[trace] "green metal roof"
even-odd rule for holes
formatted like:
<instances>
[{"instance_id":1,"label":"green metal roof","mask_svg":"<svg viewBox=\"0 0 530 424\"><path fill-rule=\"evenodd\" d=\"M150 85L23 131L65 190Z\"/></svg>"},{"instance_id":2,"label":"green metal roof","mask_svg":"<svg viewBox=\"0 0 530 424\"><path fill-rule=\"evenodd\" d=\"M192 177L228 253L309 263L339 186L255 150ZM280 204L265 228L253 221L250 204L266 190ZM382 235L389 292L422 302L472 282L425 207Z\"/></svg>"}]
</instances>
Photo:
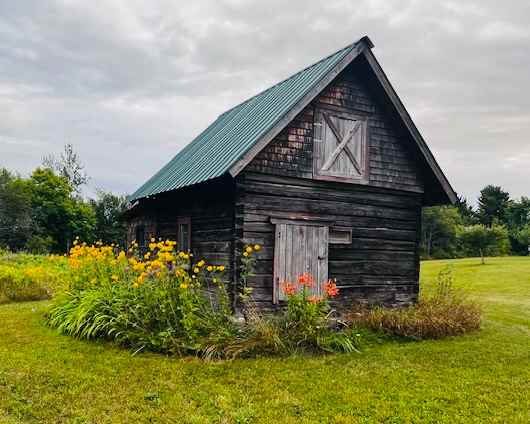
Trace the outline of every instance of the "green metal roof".
<instances>
[{"instance_id":1,"label":"green metal roof","mask_svg":"<svg viewBox=\"0 0 530 424\"><path fill-rule=\"evenodd\" d=\"M181 151L159 171L130 196L130 201L195 184L219 177L228 172L233 165L272 128L349 53L354 49L361 39L295 74L288 78L220 115L216 120Z\"/></svg>"}]
</instances>

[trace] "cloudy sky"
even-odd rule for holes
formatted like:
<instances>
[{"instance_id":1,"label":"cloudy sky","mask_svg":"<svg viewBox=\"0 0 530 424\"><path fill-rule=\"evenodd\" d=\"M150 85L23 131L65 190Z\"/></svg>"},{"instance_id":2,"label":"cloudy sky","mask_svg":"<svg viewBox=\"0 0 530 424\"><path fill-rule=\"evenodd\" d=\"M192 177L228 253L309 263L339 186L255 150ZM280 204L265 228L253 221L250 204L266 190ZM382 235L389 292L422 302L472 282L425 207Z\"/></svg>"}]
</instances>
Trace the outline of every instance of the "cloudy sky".
<instances>
[{"instance_id":1,"label":"cloudy sky","mask_svg":"<svg viewBox=\"0 0 530 424\"><path fill-rule=\"evenodd\" d=\"M367 33L377 47L373 50L455 189L474 201L479 190L487 183L501 185L515 197L530 194L530 4L529 0L371 1L218 0L189 2L116 0L78 1L17 0L0 2L0 166L26 174L41 162L43 155L60 151L64 143L71 142L80 153L91 179L89 193L97 188L130 194L216 117L222 111Z\"/></svg>"}]
</instances>

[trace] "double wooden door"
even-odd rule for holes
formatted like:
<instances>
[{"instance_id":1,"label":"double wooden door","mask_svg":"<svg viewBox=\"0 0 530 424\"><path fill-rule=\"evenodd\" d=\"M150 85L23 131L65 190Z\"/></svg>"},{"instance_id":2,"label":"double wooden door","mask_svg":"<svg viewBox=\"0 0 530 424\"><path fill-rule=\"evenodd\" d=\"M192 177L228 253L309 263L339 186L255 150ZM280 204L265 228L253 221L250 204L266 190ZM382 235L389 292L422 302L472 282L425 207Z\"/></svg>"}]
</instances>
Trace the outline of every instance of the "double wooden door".
<instances>
[{"instance_id":1,"label":"double wooden door","mask_svg":"<svg viewBox=\"0 0 530 424\"><path fill-rule=\"evenodd\" d=\"M296 282L301 274L310 274L314 281L314 286L310 288L314 295L322 295L322 284L328 280L328 248L329 230L328 226L314 223L302 223L276 222L276 232L274 256L274 271L273 302L277 303L286 298L282 288L283 282Z\"/></svg>"}]
</instances>

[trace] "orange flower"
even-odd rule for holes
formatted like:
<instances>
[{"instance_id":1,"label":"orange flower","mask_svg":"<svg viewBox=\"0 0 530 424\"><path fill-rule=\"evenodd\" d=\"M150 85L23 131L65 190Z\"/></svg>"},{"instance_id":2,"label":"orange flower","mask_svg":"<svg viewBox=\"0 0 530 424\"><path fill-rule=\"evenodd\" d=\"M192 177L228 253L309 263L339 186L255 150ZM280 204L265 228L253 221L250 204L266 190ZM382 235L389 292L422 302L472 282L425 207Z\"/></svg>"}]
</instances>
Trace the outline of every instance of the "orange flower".
<instances>
[{"instance_id":1,"label":"orange flower","mask_svg":"<svg viewBox=\"0 0 530 424\"><path fill-rule=\"evenodd\" d=\"M334 281L330 279L324 285L324 290L326 293L328 297L334 297L338 295L339 291Z\"/></svg>"},{"instance_id":2,"label":"orange flower","mask_svg":"<svg viewBox=\"0 0 530 424\"><path fill-rule=\"evenodd\" d=\"M315 304L321 302L323 300L322 296L313 295L308 297L308 301Z\"/></svg>"},{"instance_id":3,"label":"orange flower","mask_svg":"<svg viewBox=\"0 0 530 424\"><path fill-rule=\"evenodd\" d=\"M296 292L296 288L294 284L286 281L281 284L282 291L288 296L294 295Z\"/></svg>"},{"instance_id":4,"label":"orange flower","mask_svg":"<svg viewBox=\"0 0 530 424\"><path fill-rule=\"evenodd\" d=\"M304 273L298 277L298 283L303 286L309 287L313 287L314 283L313 277L309 274L308 273Z\"/></svg>"}]
</instances>

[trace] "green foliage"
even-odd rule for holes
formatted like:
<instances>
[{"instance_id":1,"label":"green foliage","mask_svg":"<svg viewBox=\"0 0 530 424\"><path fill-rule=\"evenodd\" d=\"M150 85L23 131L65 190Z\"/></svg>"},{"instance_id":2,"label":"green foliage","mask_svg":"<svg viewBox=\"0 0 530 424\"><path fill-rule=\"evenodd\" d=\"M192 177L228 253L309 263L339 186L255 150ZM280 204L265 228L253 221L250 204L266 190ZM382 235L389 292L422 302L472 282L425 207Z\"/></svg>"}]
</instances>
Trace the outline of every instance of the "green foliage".
<instances>
[{"instance_id":1,"label":"green foliage","mask_svg":"<svg viewBox=\"0 0 530 424\"><path fill-rule=\"evenodd\" d=\"M93 232L95 225L95 217L92 208L81 199L73 196L73 189L66 178L55 175L51 169L45 169L37 168L31 176L30 180L32 195L32 205L37 236L49 237L53 240L52 251L57 252L65 252L76 235L89 240L93 239Z\"/></svg>"},{"instance_id":2,"label":"green foliage","mask_svg":"<svg viewBox=\"0 0 530 424\"><path fill-rule=\"evenodd\" d=\"M480 224L464 227L459 227L458 236L463 252L469 256L471 255L480 256L483 264L485 263L484 257L487 256L501 255L509 253L510 246L508 234L506 227L494 224L490 227Z\"/></svg>"},{"instance_id":3,"label":"green foliage","mask_svg":"<svg viewBox=\"0 0 530 424\"><path fill-rule=\"evenodd\" d=\"M429 258L433 257L442 258L453 257L457 255L458 246L457 245L457 227L462 224L462 219L457 208L448 206L436 207L424 208L422 212L422 227L421 248L422 256Z\"/></svg>"},{"instance_id":4,"label":"green foliage","mask_svg":"<svg viewBox=\"0 0 530 424\"><path fill-rule=\"evenodd\" d=\"M6 253L0 256L0 303L16 302L47 299L51 297L53 293L59 292L65 285L66 277L63 257L45 257L30 255Z\"/></svg>"},{"instance_id":5,"label":"green foliage","mask_svg":"<svg viewBox=\"0 0 530 424\"><path fill-rule=\"evenodd\" d=\"M10 173L4 169L0 169L0 246L9 247L14 250L22 249L31 236L32 218L31 197L31 193L28 183L21 178Z\"/></svg>"},{"instance_id":6,"label":"green foliage","mask_svg":"<svg viewBox=\"0 0 530 424\"><path fill-rule=\"evenodd\" d=\"M456 288L465 287L469 297L482 305L484 318L480 330L459 337L417 342L385 337L369 338L370 334L362 330L363 350L354 354L277 357L270 356L209 363L192 358L166 357L150 354L132 355L110 343L91 343L59 335L42 325L42 317L48 305L48 301L0 305L0 422L11 423L236 423L240 422L261 423L396 423L528 423L530 419L529 362L530 326L530 257L503 257L490 259L487 266L478 266L475 259L428 261L421 263L421 282L427 296L434 292L436 276L449 263L453 264Z\"/></svg>"},{"instance_id":7,"label":"green foliage","mask_svg":"<svg viewBox=\"0 0 530 424\"><path fill-rule=\"evenodd\" d=\"M499 186L488 185L480 191L480 196L478 200L478 209L477 213L480 223L487 226L491 226L495 221L500 222L504 222L506 211L508 207L510 198L509 193L505 191Z\"/></svg>"},{"instance_id":8,"label":"green foliage","mask_svg":"<svg viewBox=\"0 0 530 424\"><path fill-rule=\"evenodd\" d=\"M156 242L152 239L147 258L127 257L124 251L118 252L111 246L91 246L75 244L69 258L69 288L55 298L48 314L47 323L65 334L88 339L109 339L138 351L147 350L180 355L195 354L207 359L274 354L284 355L301 352L350 352L358 349L360 339L355 331L331 318L332 314L327 298L310 295L306 287L296 293L289 292L286 310L276 316L262 315L254 305L248 293L241 298L246 301L247 321L238 321L232 314L229 296L222 278L223 266L207 265L203 259L192 264L187 253L173 251L174 241ZM244 247L242 276L253 275L254 256L262 248L258 245ZM324 286L328 297L337 295L335 283L329 282Z\"/></svg>"},{"instance_id":9,"label":"green foliage","mask_svg":"<svg viewBox=\"0 0 530 424\"><path fill-rule=\"evenodd\" d=\"M91 199L90 204L94 212L96 221L94 230L96 239L101 241L106 244L114 243L123 246L126 244L126 225L122 216L127 207L127 201L125 196L118 196L108 192L98 191L96 199Z\"/></svg>"},{"instance_id":10,"label":"green foliage","mask_svg":"<svg viewBox=\"0 0 530 424\"><path fill-rule=\"evenodd\" d=\"M436 280L434 293L430 295L422 295L417 305L401 309L377 307L372 309L358 304L351 312L349 319L352 324L390 335L415 339L436 339L463 334L480 329L481 309L476 302L468 300L465 295L454 287L453 272L451 268L447 268L440 271Z\"/></svg>"},{"instance_id":11,"label":"green foliage","mask_svg":"<svg viewBox=\"0 0 530 424\"><path fill-rule=\"evenodd\" d=\"M475 212L472 206L470 205L465 197L458 195L456 201L455 206L458 210L463 224L468 225L477 224L477 217Z\"/></svg>"},{"instance_id":12,"label":"green foliage","mask_svg":"<svg viewBox=\"0 0 530 424\"><path fill-rule=\"evenodd\" d=\"M511 249L514 254L525 255L529 254L528 248L530 245L530 238L528 235L530 231L530 199L526 197L522 197L519 201L511 201L506 212L506 224L509 230Z\"/></svg>"}]
</instances>

